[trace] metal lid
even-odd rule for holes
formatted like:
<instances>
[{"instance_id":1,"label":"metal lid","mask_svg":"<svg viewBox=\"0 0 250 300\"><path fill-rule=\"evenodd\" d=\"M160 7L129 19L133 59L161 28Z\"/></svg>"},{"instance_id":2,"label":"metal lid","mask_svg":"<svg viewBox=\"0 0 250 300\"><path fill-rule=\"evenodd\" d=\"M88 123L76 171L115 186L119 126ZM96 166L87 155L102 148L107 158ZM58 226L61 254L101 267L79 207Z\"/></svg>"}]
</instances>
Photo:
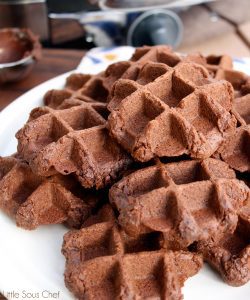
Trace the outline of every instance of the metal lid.
<instances>
[{"instance_id":1,"label":"metal lid","mask_svg":"<svg viewBox=\"0 0 250 300\"><path fill-rule=\"evenodd\" d=\"M158 8L175 8L193 5L195 5L207 2L216 1L214 0L99 0L98 3L100 8L104 10L122 10L127 12L132 11L143 11Z\"/></svg>"},{"instance_id":2,"label":"metal lid","mask_svg":"<svg viewBox=\"0 0 250 300\"><path fill-rule=\"evenodd\" d=\"M134 21L129 29L127 37L127 43L132 46L137 47L145 45L150 45L167 44L173 47L177 47L180 43L182 39L183 31L183 27L182 22L176 13L163 9L157 9L148 11L142 14Z\"/></svg>"},{"instance_id":3,"label":"metal lid","mask_svg":"<svg viewBox=\"0 0 250 300\"><path fill-rule=\"evenodd\" d=\"M144 10L152 8L163 7L168 5L176 1L174 0L154 0L156 1L150 0L134 0L136 1L130 0L99 0L99 4L100 8L105 9L109 9L136 10L141 9L139 10Z\"/></svg>"},{"instance_id":4,"label":"metal lid","mask_svg":"<svg viewBox=\"0 0 250 300\"><path fill-rule=\"evenodd\" d=\"M168 3L173 2L173 0L102 0L104 1L99 1L108 8L134 8L141 7L156 6L160 6L165 5Z\"/></svg>"}]
</instances>

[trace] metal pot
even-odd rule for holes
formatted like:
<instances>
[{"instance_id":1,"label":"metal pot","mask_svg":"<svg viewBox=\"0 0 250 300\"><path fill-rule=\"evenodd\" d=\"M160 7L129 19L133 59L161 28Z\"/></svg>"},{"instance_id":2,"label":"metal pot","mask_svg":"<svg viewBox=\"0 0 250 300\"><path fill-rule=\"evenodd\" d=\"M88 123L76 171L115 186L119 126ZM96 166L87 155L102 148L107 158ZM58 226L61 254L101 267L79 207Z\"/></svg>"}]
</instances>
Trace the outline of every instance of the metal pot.
<instances>
[{"instance_id":1,"label":"metal pot","mask_svg":"<svg viewBox=\"0 0 250 300\"><path fill-rule=\"evenodd\" d=\"M47 9L46 0L16 0L12 1L8 0L0 0L0 28L15 27L26 28L30 28L35 34L39 35L41 40L48 40L49 38L48 12Z\"/></svg>"}]
</instances>

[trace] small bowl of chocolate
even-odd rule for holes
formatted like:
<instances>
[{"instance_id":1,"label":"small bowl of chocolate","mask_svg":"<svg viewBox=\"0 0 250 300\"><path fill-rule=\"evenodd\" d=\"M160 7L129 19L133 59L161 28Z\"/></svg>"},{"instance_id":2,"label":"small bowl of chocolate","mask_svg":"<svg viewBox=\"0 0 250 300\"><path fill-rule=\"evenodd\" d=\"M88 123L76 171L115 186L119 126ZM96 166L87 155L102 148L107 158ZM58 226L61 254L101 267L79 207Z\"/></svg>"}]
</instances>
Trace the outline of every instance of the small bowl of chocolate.
<instances>
[{"instance_id":1,"label":"small bowl of chocolate","mask_svg":"<svg viewBox=\"0 0 250 300\"><path fill-rule=\"evenodd\" d=\"M10 28L0 29L0 84L8 82L18 81L25 77L29 74L37 60L41 57L41 45L37 36L35 35L28 29Z\"/></svg>"}]
</instances>

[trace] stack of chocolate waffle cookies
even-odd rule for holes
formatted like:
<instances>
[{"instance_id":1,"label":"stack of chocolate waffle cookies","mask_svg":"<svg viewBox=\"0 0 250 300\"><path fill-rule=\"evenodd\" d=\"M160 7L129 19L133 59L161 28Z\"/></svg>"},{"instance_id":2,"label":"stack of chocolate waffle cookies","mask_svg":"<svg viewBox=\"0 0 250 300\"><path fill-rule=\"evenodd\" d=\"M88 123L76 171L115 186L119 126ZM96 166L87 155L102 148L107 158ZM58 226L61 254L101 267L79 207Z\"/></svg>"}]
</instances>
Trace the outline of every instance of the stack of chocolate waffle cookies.
<instances>
[{"instance_id":1,"label":"stack of chocolate waffle cookies","mask_svg":"<svg viewBox=\"0 0 250 300\"><path fill-rule=\"evenodd\" d=\"M48 91L44 97L45 106L33 109L27 122L16 134L18 142L17 152L13 156L0 158L0 208L16 221L17 226L30 230L42 225L64 223L70 230L64 237L62 252L66 259L65 284L77 299L124 299L162 299L175 300L184 299L181 290L185 280L199 272L204 261L208 262L229 285L240 286L250 281L250 193L248 176L250 171L250 77L233 69L232 61L229 56L176 55L168 46L139 47L129 61L115 63L97 75L73 74L68 77L64 89Z\"/></svg>"}]
</instances>

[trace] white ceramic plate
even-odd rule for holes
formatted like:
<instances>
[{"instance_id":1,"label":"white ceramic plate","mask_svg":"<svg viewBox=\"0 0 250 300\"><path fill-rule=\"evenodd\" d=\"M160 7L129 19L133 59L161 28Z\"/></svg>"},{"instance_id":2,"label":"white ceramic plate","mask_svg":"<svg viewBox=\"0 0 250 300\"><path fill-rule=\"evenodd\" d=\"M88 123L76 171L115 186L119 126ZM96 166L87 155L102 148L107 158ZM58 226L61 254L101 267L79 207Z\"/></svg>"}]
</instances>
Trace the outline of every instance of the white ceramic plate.
<instances>
[{"instance_id":1,"label":"white ceramic plate","mask_svg":"<svg viewBox=\"0 0 250 300\"><path fill-rule=\"evenodd\" d=\"M68 300L73 299L72 295L68 292L64 285L63 273L64 271L64 258L61 254L61 246L64 233L68 231L61 225L45 226L34 231L29 232L16 227L13 221L0 212L0 291L9 299L55 299ZM14 153L16 150L15 132L24 124L27 119L31 109L42 104L42 98L46 91L53 88L62 88L68 73L46 82L31 90L19 98L0 113L0 155L5 156ZM236 289L225 284L215 272L205 265L201 272L187 281L183 290L185 300L223 300L221 299L233 300L237 299L246 300L250 299L250 283ZM98 65L85 67L85 73L95 73L104 68L105 64L98 64ZM249 72L249 68L241 62L237 61L241 69ZM56 293L53 295L48 293Z\"/></svg>"}]
</instances>

